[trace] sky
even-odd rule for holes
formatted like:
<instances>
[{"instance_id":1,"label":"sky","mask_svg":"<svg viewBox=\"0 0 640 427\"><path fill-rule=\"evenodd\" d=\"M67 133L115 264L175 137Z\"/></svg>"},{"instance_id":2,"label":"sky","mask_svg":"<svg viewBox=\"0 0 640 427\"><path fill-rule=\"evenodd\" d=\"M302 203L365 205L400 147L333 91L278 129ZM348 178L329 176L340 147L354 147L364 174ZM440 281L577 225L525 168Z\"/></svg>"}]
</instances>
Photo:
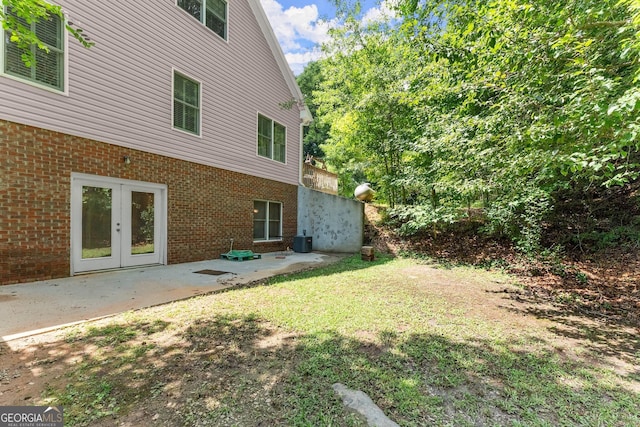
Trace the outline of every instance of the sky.
<instances>
[{"instance_id":1,"label":"sky","mask_svg":"<svg viewBox=\"0 0 640 427\"><path fill-rule=\"evenodd\" d=\"M289 64L295 75L300 74L308 62L319 59L321 55L320 44L329 40L328 31L331 27L339 25L338 21L335 17L336 8L329 0L260 0L283 50ZM385 2L391 0L386 0L381 3L376 0L363 0L363 20L368 21L374 20L381 15L381 11L386 9Z\"/></svg>"}]
</instances>

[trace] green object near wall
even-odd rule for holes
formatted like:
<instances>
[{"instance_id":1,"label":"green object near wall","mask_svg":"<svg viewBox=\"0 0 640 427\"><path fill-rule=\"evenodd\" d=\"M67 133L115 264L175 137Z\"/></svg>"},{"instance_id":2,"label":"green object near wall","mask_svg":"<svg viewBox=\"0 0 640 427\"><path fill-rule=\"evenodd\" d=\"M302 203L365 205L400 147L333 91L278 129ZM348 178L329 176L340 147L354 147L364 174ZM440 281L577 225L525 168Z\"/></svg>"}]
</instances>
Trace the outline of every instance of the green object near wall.
<instances>
[{"instance_id":1,"label":"green object near wall","mask_svg":"<svg viewBox=\"0 0 640 427\"><path fill-rule=\"evenodd\" d=\"M255 254L250 250L230 250L229 252L221 254L221 259L224 259L237 261L241 261L253 259L261 259L261 254Z\"/></svg>"}]
</instances>

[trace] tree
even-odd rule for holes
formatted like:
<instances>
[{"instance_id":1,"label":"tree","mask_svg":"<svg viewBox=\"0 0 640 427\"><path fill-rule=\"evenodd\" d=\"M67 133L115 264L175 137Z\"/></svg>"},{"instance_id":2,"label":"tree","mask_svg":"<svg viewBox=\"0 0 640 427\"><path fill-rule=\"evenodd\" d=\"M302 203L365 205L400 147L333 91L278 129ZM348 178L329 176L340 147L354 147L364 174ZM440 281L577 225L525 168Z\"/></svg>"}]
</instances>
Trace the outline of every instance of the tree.
<instances>
[{"instance_id":1,"label":"tree","mask_svg":"<svg viewBox=\"0 0 640 427\"><path fill-rule=\"evenodd\" d=\"M303 138L304 150L304 156L311 155L311 156L323 158L324 154L321 145L325 143L328 138L329 127L318 115L318 104L314 97L314 92L318 91L323 80L320 62L315 61L308 63L303 71L297 78L298 84L305 98L305 102L315 119L309 126L305 128L305 133Z\"/></svg>"},{"instance_id":2,"label":"tree","mask_svg":"<svg viewBox=\"0 0 640 427\"><path fill-rule=\"evenodd\" d=\"M335 33L330 58L325 61L325 81L316 97L320 102L319 110L331 124L330 139L324 151L344 164L361 164L368 180L382 186L381 196L391 205L417 201L433 210L447 207L453 209L483 201L489 221L489 229L509 235L526 248L537 248L544 223L558 202L560 192L570 191L577 195L598 187L621 186L640 179L640 94L637 83L640 76L640 0L503 1L470 0L405 0L397 2L397 18L385 25L363 27L352 24Z\"/></svg>"},{"instance_id":3,"label":"tree","mask_svg":"<svg viewBox=\"0 0 640 427\"><path fill-rule=\"evenodd\" d=\"M437 170L431 172L438 177L438 185L458 193L491 193L494 200L488 212L494 226L529 247L535 247L540 237L540 224L554 204L555 191L571 188L576 194L596 185L620 185L638 178L639 171L638 108L634 80L638 67L638 52L628 47L633 32L629 10L617 1L574 0L569 2L541 1L531 4L524 2L483 2L432 1L406 11L403 31L414 47L422 52L423 64L439 64L442 72L437 77L439 93L433 93L430 81L420 92L425 126L421 144L424 150L439 159Z\"/></svg>"},{"instance_id":4,"label":"tree","mask_svg":"<svg viewBox=\"0 0 640 427\"><path fill-rule=\"evenodd\" d=\"M315 95L320 105L319 112L323 120L331 124L330 139L323 147L331 164L338 168L341 190L346 197L352 195L355 186L366 180L376 186L383 198L393 205L407 202L411 193L406 181L406 157L410 155L410 143L415 129L412 124L413 108L406 95L409 89L406 85L407 66L410 62L407 57L411 53L402 48L393 37L379 29L377 23L370 26L360 24L356 19L348 18L344 28L337 33L333 43L326 48L331 51L328 59L322 61L323 83Z\"/></svg>"},{"instance_id":5,"label":"tree","mask_svg":"<svg viewBox=\"0 0 640 427\"><path fill-rule=\"evenodd\" d=\"M22 51L22 59L26 66L28 67L35 63L35 56L30 48L33 45L48 52L48 47L42 42L31 28L31 24L46 20L51 19L51 16L56 16L63 20L65 19L62 7L51 4L43 0L2 0L0 4L0 21L5 32L9 33L10 41L16 44ZM76 26L71 22L66 22L65 27L69 33L85 47L88 48L95 44L88 37L84 35L84 31Z\"/></svg>"}]
</instances>

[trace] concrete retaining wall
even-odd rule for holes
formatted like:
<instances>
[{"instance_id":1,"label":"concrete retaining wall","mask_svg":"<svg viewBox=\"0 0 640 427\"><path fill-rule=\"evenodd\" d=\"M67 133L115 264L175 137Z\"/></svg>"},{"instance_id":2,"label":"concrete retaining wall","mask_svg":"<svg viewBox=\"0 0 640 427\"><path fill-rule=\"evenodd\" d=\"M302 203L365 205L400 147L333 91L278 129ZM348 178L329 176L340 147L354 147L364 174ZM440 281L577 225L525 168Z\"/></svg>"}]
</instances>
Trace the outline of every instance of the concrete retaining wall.
<instances>
[{"instance_id":1,"label":"concrete retaining wall","mask_svg":"<svg viewBox=\"0 0 640 427\"><path fill-rule=\"evenodd\" d=\"M324 193L300 186L298 186L298 235L302 235L306 229L306 236L313 236L313 250L329 252L352 253L359 253L363 242L364 226L364 204L358 201Z\"/></svg>"}]
</instances>

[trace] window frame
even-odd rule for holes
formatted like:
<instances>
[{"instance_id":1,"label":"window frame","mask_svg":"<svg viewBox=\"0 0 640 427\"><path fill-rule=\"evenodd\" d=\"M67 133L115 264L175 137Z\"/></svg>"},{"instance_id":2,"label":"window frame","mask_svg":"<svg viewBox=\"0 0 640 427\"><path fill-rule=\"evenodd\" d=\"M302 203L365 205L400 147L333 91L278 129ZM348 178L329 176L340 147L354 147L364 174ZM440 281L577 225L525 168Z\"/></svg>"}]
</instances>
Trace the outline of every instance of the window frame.
<instances>
[{"instance_id":1,"label":"window frame","mask_svg":"<svg viewBox=\"0 0 640 427\"><path fill-rule=\"evenodd\" d=\"M283 241L283 209L284 205L283 202L258 199L254 199L253 202L254 216L253 221L253 242L258 243L279 242ZM256 239L255 233L256 215L259 211L256 206L256 203L265 203L265 219L257 219L264 222L263 229L265 237L264 239ZM277 235L273 238L270 237L270 232L271 224L269 224L275 220L270 220L270 206L271 204L279 205L279 214Z\"/></svg>"},{"instance_id":2,"label":"window frame","mask_svg":"<svg viewBox=\"0 0 640 427\"><path fill-rule=\"evenodd\" d=\"M61 65L59 67L62 74L61 83L63 87L58 87L51 85L23 76L6 72L5 68L8 62L7 57L7 42L6 44L7 31L0 26L0 35L1 39L0 54L0 76L48 91L57 94L67 96L69 95L68 89L69 85L69 69L68 62L69 54L68 33L66 30L67 18L65 15L60 21L60 33L61 37L62 51L57 53L62 55ZM31 46L36 52L40 50L35 44ZM48 47L56 50L60 50L56 47L50 46L43 42ZM31 28L35 28L36 23L34 21ZM36 65L32 65L29 69L33 69ZM8 7L4 7L5 14Z\"/></svg>"},{"instance_id":3,"label":"window frame","mask_svg":"<svg viewBox=\"0 0 640 427\"><path fill-rule=\"evenodd\" d=\"M225 5L224 30L224 36L222 36L212 29L206 25L207 0L198 0L201 2L200 15L200 19L193 15L179 4L179 0L175 0L176 7L185 13L193 19L196 19L199 23L224 41L228 42L229 34L229 2L226 0L221 0ZM217 14L215 15L220 18Z\"/></svg>"},{"instance_id":4,"label":"window frame","mask_svg":"<svg viewBox=\"0 0 640 427\"><path fill-rule=\"evenodd\" d=\"M287 127L284 125L272 119L265 115L258 112L257 116L256 141L256 152L257 156L281 163L285 165L287 164ZM276 143L275 139L276 135L276 125L282 129L282 144L277 144L278 146L282 145L282 160L276 157ZM270 122L270 134L268 135L261 133L261 120L266 120ZM269 138L269 145L267 151L267 155L262 154L260 149L261 143L261 138Z\"/></svg>"},{"instance_id":5,"label":"window frame","mask_svg":"<svg viewBox=\"0 0 640 427\"><path fill-rule=\"evenodd\" d=\"M202 81L198 80L175 68L172 68L171 81L171 126L173 130L192 136L196 136L202 138L202 101L203 85ZM175 118L175 104L176 100L175 93L175 86L176 74L183 78L198 84L198 133L193 132L184 128L176 127ZM179 101L185 103L181 100L177 100Z\"/></svg>"}]
</instances>

